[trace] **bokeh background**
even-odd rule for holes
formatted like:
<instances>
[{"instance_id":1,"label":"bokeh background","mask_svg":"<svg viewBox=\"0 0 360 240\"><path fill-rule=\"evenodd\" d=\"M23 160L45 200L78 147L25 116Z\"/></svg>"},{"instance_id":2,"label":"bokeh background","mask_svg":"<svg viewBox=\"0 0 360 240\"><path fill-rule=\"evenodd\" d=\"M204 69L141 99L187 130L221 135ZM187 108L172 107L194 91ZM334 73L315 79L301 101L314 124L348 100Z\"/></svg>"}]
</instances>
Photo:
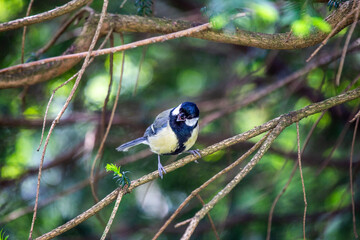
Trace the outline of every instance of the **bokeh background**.
<instances>
[{"instance_id":1,"label":"bokeh background","mask_svg":"<svg viewBox=\"0 0 360 240\"><path fill-rule=\"evenodd\" d=\"M199 106L202 120L211 113L223 110L264 88L281 80L307 65L306 60L316 47L297 50L268 50L213 42L192 38L181 38L126 51L122 88L113 124L96 172L103 172L107 163L119 163L129 178L133 180L157 169L157 156L149 152L146 146L140 146L125 153L119 153L114 149L119 145L140 136L158 113L186 101L193 101ZM35 237L47 232L73 218L94 204L88 181L92 162L98 149L104 127L101 122L101 114L109 83L109 56L98 56L86 71L73 99L51 137L46 154L40 192L40 206L34 232ZM24 88L0 89L0 226L11 239L27 239L31 221L36 191L37 173L42 151L36 151L40 140L43 117L52 91L79 70L80 64L56 79L30 86L24 93ZM349 182L349 158L354 125L348 123L358 109L359 100L355 100L327 111L316 128L303 155L303 169L308 205L306 232L308 239L354 239ZM221 239L265 239L271 205L286 184L297 159L296 126L292 125L282 133L252 172L226 197L218 203L210 213ZM260 138L258 137L202 158L198 164L191 163L137 189L123 198L111 230L112 239L149 239L189 194L209 178L237 159ZM212 20L231 33L237 28L258 32L272 33L293 31L294 35L303 36L314 30L330 31L322 19L330 13L326 4L310 3L305 7L288 1L243 1L155 0L149 16L185 20L196 23ZM357 50L346 56L340 87L335 85L334 80L339 64L338 60L314 69L291 83L268 94L257 101L222 115L214 121L203 123L195 148L200 149L250 129L280 115L341 93L354 79L358 78L360 55ZM271 239L302 239L302 218L304 206L300 175L298 171L274 209ZM70 16L65 16L28 27L25 49L25 58L31 60L31 55L48 42L60 26ZM20 63L22 29L0 32L0 69ZM95 216L57 238L59 239L99 239L104 227ZM28 1L22 0L0 0L0 21L4 22L25 16ZM83 28L81 23L70 27L42 58L61 55ZM51 122L62 107L73 86L72 82L57 91L49 109L46 135ZM228 183L240 169L236 168L200 193L206 203ZM118 85L121 68L121 52L114 55L114 79L105 115L108 122ZM111 1L107 12L133 15L142 14L136 1L127 1L121 9L122 1ZM359 180L359 137L356 138L353 164L355 203L356 209L360 209ZM319 54L319 58L326 56L343 47L347 29L334 36ZM97 193L101 199L118 186L110 173L96 182ZM208 219L203 218L192 239L216 239ZM178 216L174 223L190 218L203 206L195 197ZM31 14L47 11L67 1L35 1ZM320 113L300 121L300 137L302 144ZM159 239L179 239L186 227L175 228L171 224ZM146 33L124 33L125 44L152 36ZM100 212L100 217L106 222L111 212L113 203ZM97 13L101 11L102 1L95 1L90 5ZM165 165L181 157L163 156L161 161ZM249 16L228 21L229 17L245 11ZM119 35L114 34L115 46L122 44ZM356 27L352 40L360 36ZM355 219L359 222L359 210Z\"/></svg>"}]
</instances>

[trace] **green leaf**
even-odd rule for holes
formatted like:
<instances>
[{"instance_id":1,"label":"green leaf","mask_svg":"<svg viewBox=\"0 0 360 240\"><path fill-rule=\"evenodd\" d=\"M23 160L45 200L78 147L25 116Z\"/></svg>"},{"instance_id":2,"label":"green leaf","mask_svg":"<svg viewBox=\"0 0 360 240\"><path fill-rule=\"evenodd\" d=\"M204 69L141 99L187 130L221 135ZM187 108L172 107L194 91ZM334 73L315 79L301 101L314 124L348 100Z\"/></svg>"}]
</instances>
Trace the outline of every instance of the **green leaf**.
<instances>
[{"instance_id":1,"label":"green leaf","mask_svg":"<svg viewBox=\"0 0 360 240\"><path fill-rule=\"evenodd\" d=\"M0 240L7 240L9 237L9 235L5 236L5 232L2 228L0 231Z\"/></svg>"},{"instance_id":2,"label":"green leaf","mask_svg":"<svg viewBox=\"0 0 360 240\"><path fill-rule=\"evenodd\" d=\"M130 186L131 182L131 181L126 175L127 171L121 171L121 166L119 166L119 167L114 164L107 164L106 167L105 166L107 172L111 171L114 172L114 179L116 179L116 182L123 187L126 185Z\"/></svg>"},{"instance_id":3,"label":"green leaf","mask_svg":"<svg viewBox=\"0 0 360 240\"><path fill-rule=\"evenodd\" d=\"M312 21L312 25L319 29L319 30L323 32L328 33L331 31L331 27L329 23L326 22L326 21L319 17L313 17L311 19Z\"/></svg>"},{"instance_id":4,"label":"green leaf","mask_svg":"<svg viewBox=\"0 0 360 240\"><path fill-rule=\"evenodd\" d=\"M210 21L212 28L218 30L222 29L228 22L227 17L223 14L219 15L218 15L211 18Z\"/></svg>"},{"instance_id":5,"label":"green leaf","mask_svg":"<svg viewBox=\"0 0 360 240\"><path fill-rule=\"evenodd\" d=\"M331 26L325 21L322 18L318 17L310 17L309 15L305 15L303 18L296 21L292 24L292 29L295 35L298 36L305 36L309 34L311 30L312 26L318 29L323 32L327 33L331 31Z\"/></svg>"},{"instance_id":6,"label":"green leaf","mask_svg":"<svg viewBox=\"0 0 360 240\"><path fill-rule=\"evenodd\" d=\"M306 18L295 21L292 25L292 27L291 27L294 34L294 35L299 36L304 36L309 35L311 26Z\"/></svg>"},{"instance_id":7,"label":"green leaf","mask_svg":"<svg viewBox=\"0 0 360 240\"><path fill-rule=\"evenodd\" d=\"M267 4L263 3L261 4L253 4L253 8L255 12L255 14L259 17L264 21L272 23L278 20L279 15L277 9L271 4Z\"/></svg>"},{"instance_id":8,"label":"green leaf","mask_svg":"<svg viewBox=\"0 0 360 240\"><path fill-rule=\"evenodd\" d=\"M322 83L324 75L324 71L320 68L317 68L309 72L309 74L307 76L307 82L311 88L318 89Z\"/></svg>"},{"instance_id":9,"label":"green leaf","mask_svg":"<svg viewBox=\"0 0 360 240\"><path fill-rule=\"evenodd\" d=\"M106 167L105 166L107 172L111 171L117 174L120 172L120 166L119 168L114 164L107 164Z\"/></svg>"}]
</instances>

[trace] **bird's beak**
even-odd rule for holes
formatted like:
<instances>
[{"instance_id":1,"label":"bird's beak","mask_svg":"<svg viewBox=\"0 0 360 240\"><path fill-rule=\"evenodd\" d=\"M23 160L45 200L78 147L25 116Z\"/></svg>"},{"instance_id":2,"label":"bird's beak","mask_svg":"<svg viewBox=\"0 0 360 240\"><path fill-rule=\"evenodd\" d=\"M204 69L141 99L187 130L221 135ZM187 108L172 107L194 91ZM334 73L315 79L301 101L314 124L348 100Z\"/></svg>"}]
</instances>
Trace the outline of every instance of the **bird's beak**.
<instances>
[{"instance_id":1,"label":"bird's beak","mask_svg":"<svg viewBox=\"0 0 360 240\"><path fill-rule=\"evenodd\" d=\"M179 122L187 120L186 119L183 113L179 113L178 117L177 115L177 120L175 121Z\"/></svg>"}]
</instances>

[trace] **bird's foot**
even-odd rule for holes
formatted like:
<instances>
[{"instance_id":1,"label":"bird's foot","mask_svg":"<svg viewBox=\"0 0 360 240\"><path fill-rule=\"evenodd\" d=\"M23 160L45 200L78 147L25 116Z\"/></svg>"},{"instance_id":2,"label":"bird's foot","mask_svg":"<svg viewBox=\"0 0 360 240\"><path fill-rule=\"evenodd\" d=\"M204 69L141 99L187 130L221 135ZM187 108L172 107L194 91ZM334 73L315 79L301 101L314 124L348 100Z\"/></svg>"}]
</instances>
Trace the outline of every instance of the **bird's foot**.
<instances>
[{"instance_id":1,"label":"bird's foot","mask_svg":"<svg viewBox=\"0 0 360 240\"><path fill-rule=\"evenodd\" d=\"M199 149L195 149L197 150L188 150L187 152L192 154L193 156L201 158L202 157L199 151ZM195 159L195 163L198 163L197 159L196 161Z\"/></svg>"},{"instance_id":2,"label":"bird's foot","mask_svg":"<svg viewBox=\"0 0 360 240\"><path fill-rule=\"evenodd\" d=\"M188 150L187 152L192 154L193 155L201 158L201 155L199 149L195 149L197 150Z\"/></svg>"},{"instance_id":3,"label":"bird's foot","mask_svg":"<svg viewBox=\"0 0 360 240\"><path fill-rule=\"evenodd\" d=\"M163 178L163 173L166 174L166 171L162 165L160 161L160 155L158 155L158 169L159 175L161 178L162 180Z\"/></svg>"}]
</instances>

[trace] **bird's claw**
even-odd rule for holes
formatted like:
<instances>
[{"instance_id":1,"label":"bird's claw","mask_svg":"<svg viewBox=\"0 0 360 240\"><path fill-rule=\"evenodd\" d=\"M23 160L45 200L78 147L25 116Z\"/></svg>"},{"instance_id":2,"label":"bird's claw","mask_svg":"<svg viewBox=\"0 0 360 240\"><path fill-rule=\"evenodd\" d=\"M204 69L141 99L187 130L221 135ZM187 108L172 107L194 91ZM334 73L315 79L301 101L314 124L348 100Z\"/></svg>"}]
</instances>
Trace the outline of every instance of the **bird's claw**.
<instances>
[{"instance_id":1,"label":"bird's claw","mask_svg":"<svg viewBox=\"0 0 360 240\"><path fill-rule=\"evenodd\" d=\"M158 164L158 169L159 175L161 178L162 180L163 178L163 173L166 174L166 170L164 168L161 164Z\"/></svg>"},{"instance_id":2,"label":"bird's claw","mask_svg":"<svg viewBox=\"0 0 360 240\"><path fill-rule=\"evenodd\" d=\"M189 150L187 151L193 155L193 156L201 158L202 157L199 150L197 149L195 150ZM197 163L198 163L196 160L194 161Z\"/></svg>"},{"instance_id":3,"label":"bird's claw","mask_svg":"<svg viewBox=\"0 0 360 240\"><path fill-rule=\"evenodd\" d=\"M161 178L162 180L163 178L163 173L166 174L167 173L165 169L162 165L160 161L160 157L158 154L158 169L159 175Z\"/></svg>"}]
</instances>

